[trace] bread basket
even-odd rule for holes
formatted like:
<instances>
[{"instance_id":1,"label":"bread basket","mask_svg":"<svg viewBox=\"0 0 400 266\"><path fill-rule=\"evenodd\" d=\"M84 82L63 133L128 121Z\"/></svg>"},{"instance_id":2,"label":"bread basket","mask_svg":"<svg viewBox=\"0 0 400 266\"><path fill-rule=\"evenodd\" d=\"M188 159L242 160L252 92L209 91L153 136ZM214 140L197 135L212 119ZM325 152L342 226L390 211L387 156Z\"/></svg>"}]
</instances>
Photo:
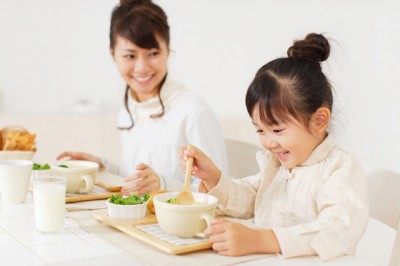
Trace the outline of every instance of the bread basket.
<instances>
[{"instance_id":1,"label":"bread basket","mask_svg":"<svg viewBox=\"0 0 400 266\"><path fill-rule=\"evenodd\" d=\"M0 160L32 160L33 156L34 156L35 152L31 151L0 151Z\"/></svg>"}]
</instances>

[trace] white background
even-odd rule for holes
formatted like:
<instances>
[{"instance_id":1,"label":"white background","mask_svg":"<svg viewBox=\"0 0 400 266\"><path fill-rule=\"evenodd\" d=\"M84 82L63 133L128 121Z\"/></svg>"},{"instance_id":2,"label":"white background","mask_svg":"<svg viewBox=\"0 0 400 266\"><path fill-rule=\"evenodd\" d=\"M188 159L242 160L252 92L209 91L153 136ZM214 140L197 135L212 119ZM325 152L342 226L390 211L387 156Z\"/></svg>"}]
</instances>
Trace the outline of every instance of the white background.
<instances>
[{"instance_id":1,"label":"white background","mask_svg":"<svg viewBox=\"0 0 400 266\"><path fill-rule=\"evenodd\" d=\"M294 39L302 38L309 32L325 33L332 41L332 53L324 68L336 91L332 129L341 146L365 162L378 164L400 172L400 108L399 97L400 81L400 23L399 8L395 0L367 1L331 1L307 0L303 1L231 0L159 0L158 3L166 10L171 28L171 39L170 74L207 99L219 117L247 118L244 99L247 88L258 68L268 61L284 55ZM34 115L39 114L72 115L70 113L115 114L122 102L124 86L108 52L109 21L112 8L118 1L110 0L0 0L0 114ZM247 141L257 143L257 135L249 135Z\"/></svg>"}]
</instances>

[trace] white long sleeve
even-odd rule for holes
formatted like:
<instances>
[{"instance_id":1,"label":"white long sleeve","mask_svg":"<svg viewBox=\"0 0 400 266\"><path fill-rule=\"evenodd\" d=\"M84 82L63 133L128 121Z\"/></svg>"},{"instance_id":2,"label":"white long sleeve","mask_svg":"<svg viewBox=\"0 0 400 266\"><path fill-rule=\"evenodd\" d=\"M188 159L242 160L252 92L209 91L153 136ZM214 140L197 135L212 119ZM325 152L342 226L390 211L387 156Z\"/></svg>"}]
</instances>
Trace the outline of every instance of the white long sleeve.
<instances>
[{"instance_id":1,"label":"white long sleeve","mask_svg":"<svg viewBox=\"0 0 400 266\"><path fill-rule=\"evenodd\" d=\"M221 128L215 115L207 103L200 97L188 90L179 83L167 78L161 90L161 96L165 109L164 115L159 118L151 118L150 115L160 113L162 109L158 97L140 103L129 97L129 106L134 122L134 128L121 131L121 152L120 175L125 177L134 173L136 166L140 163L144 163L150 166L161 178L162 189L175 190L180 190L183 184L184 176L179 166L179 148L190 143L197 146L210 156L221 169L227 170L227 158L225 145ZM119 115L118 126L130 126L130 121L129 115L123 107ZM193 187L197 187L198 181L194 180Z\"/></svg>"},{"instance_id":2,"label":"white long sleeve","mask_svg":"<svg viewBox=\"0 0 400 266\"><path fill-rule=\"evenodd\" d=\"M326 140L317 147L306 161L300 166L289 171L276 162L269 152L258 152L257 157L261 170L257 175L239 180L231 180L223 176L217 186L209 192L219 198L219 211L225 214L242 218L250 218L254 215L254 223L258 226L272 229L277 237L282 250L283 257L289 257L318 254L322 260L328 260L341 255L354 254L357 243L364 233L369 219L366 178L360 164L350 155L334 145L333 140L329 135Z\"/></svg>"}]
</instances>

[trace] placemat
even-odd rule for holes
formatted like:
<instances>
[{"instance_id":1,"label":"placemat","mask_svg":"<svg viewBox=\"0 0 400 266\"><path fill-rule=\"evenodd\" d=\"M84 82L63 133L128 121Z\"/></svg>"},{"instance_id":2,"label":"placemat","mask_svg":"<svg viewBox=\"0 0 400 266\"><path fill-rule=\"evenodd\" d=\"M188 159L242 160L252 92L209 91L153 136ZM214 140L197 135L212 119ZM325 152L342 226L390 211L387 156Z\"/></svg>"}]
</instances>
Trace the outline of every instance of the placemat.
<instances>
[{"instance_id":1,"label":"placemat","mask_svg":"<svg viewBox=\"0 0 400 266\"><path fill-rule=\"evenodd\" d=\"M135 227L159 239L178 246L205 242L209 242L209 238L180 238L172 236L166 233L162 230L158 224L151 224L147 225L139 225Z\"/></svg>"}]
</instances>

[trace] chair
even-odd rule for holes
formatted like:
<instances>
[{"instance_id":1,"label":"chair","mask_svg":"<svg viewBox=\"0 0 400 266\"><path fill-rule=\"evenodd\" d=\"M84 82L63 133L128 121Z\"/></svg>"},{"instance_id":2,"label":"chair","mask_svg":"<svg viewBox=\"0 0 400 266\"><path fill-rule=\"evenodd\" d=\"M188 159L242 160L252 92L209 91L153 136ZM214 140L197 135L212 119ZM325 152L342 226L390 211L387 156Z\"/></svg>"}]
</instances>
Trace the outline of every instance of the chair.
<instances>
[{"instance_id":1,"label":"chair","mask_svg":"<svg viewBox=\"0 0 400 266\"><path fill-rule=\"evenodd\" d=\"M370 210L370 216L396 230L396 234L390 258L390 266L400 266L400 174L381 167L365 164L364 165L364 169L367 175L369 192Z\"/></svg>"},{"instance_id":2,"label":"chair","mask_svg":"<svg viewBox=\"0 0 400 266\"><path fill-rule=\"evenodd\" d=\"M229 173L232 178L239 178L248 176L256 174L258 172L259 168L258 164L256 160L256 151L262 151L263 149L262 147L249 143L242 141L231 139L225 139L226 149L227 147L228 163Z\"/></svg>"}]
</instances>

